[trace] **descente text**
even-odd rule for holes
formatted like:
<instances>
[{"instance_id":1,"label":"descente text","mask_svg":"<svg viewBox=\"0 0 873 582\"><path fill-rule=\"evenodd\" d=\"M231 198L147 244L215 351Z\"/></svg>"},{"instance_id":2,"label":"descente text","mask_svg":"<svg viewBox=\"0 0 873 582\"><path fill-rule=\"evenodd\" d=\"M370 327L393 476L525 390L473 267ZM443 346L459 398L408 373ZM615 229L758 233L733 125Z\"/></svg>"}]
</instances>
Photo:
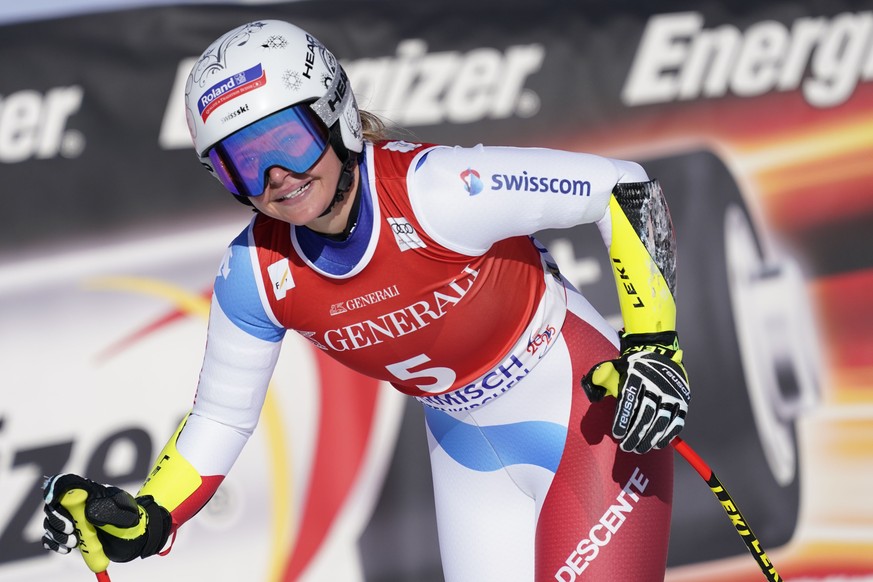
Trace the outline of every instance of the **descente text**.
<instances>
[{"instance_id":1,"label":"descente text","mask_svg":"<svg viewBox=\"0 0 873 582\"><path fill-rule=\"evenodd\" d=\"M574 551L570 553L562 567L555 574L555 579L559 582L574 582L578 575L582 574L598 556L601 550L606 547L617 533L641 499L641 495L648 486L649 481L636 466L631 476L616 497L616 502L607 509L597 523L588 530L587 536L579 541Z\"/></svg>"}]
</instances>

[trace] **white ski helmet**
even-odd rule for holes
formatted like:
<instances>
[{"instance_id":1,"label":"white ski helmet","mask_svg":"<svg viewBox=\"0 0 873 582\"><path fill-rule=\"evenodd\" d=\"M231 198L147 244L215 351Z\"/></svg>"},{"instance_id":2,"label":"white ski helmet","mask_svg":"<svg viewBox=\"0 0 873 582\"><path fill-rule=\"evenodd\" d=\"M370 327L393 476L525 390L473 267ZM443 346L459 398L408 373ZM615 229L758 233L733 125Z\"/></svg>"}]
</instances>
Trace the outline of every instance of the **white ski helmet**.
<instances>
[{"instance_id":1,"label":"white ski helmet","mask_svg":"<svg viewBox=\"0 0 873 582\"><path fill-rule=\"evenodd\" d=\"M209 158L209 150L220 141L259 120L295 105L306 103L330 134L330 142L342 160L348 156L348 152L361 152L363 148L361 119L348 77L333 54L315 38L295 25L279 20L261 20L245 24L222 35L205 50L194 66L188 78L185 93L186 118L197 155L210 172L219 177Z\"/></svg>"}]
</instances>

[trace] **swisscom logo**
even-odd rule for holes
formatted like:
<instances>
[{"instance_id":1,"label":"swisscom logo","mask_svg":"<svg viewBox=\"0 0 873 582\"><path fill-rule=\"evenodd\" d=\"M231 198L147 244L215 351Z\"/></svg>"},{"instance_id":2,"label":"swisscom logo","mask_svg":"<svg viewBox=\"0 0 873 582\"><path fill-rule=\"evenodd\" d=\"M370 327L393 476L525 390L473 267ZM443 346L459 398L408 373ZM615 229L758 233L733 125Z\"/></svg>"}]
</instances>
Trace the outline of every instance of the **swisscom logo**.
<instances>
[{"instance_id":1,"label":"swisscom logo","mask_svg":"<svg viewBox=\"0 0 873 582\"><path fill-rule=\"evenodd\" d=\"M464 183L465 190L472 196L480 193L483 189L483 185L480 174L475 170L471 168L468 168L462 172L461 171L460 177Z\"/></svg>"},{"instance_id":2,"label":"swisscom logo","mask_svg":"<svg viewBox=\"0 0 873 582\"><path fill-rule=\"evenodd\" d=\"M266 76L260 63L251 68L222 80L205 91L198 100L198 109L204 122L207 118L217 107L238 96L260 87L266 83Z\"/></svg>"},{"instance_id":3,"label":"swisscom logo","mask_svg":"<svg viewBox=\"0 0 873 582\"><path fill-rule=\"evenodd\" d=\"M520 192L543 192L547 193L586 197L591 195L591 183L587 180L576 178L564 178L530 175L527 171L523 171L519 174L491 174L490 179L490 190L495 191L506 190ZM476 195L483 191L484 184L478 171L469 167L458 175L464 183L464 187L470 196Z\"/></svg>"}]
</instances>

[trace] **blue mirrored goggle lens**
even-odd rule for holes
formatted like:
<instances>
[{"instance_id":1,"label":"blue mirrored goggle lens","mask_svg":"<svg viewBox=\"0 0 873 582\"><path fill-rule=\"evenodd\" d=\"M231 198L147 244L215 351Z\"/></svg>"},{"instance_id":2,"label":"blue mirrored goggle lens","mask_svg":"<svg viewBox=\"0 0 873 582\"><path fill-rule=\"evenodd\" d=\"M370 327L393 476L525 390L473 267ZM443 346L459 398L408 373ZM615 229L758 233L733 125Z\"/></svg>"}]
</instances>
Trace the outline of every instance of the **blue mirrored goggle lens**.
<instances>
[{"instance_id":1,"label":"blue mirrored goggle lens","mask_svg":"<svg viewBox=\"0 0 873 582\"><path fill-rule=\"evenodd\" d=\"M258 196L264 192L266 172L273 166L278 166L297 173L305 173L315 164L324 152L328 143L328 131L306 104L282 110L251 124L222 140L208 151L208 155L215 171L223 185L234 194L244 196Z\"/></svg>"}]
</instances>

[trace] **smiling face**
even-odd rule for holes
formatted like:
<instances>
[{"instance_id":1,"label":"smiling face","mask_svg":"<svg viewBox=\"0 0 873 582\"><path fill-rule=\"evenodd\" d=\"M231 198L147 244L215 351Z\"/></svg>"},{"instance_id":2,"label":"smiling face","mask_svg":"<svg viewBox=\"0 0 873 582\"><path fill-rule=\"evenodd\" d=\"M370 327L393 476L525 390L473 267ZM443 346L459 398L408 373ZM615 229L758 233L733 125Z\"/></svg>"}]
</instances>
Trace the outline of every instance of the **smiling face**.
<instances>
[{"instance_id":1,"label":"smiling face","mask_svg":"<svg viewBox=\"0 0 873 582\"><path fill-rule=\"evenodd\" d=\"M339 203L332 205L343 170L343 163L329 142L329 130L307 104L300 104L276 112L258 120L224 138L206 152L216 176L229 191L238 196L246 196L253 206L264 215L298 226L305 226L322 233L335 234L343 231L359 177L359 169L352 163L351 196L344 196ZM322 216L329 207L330 212Z\"/></svg>"},{"instance_id":2,"label":"smiling face","mask_svg":"<svg viewBox=\"0 0 873 582\"><path fill-rule=\"evenodd\" d=\"M320 216L333 200L342 168L342 164L332 147L328 147L316 164L305 173L296 173L275 165L268 170L263 195L248 197L256 209L267 216L299 226L306 226L316 231L326 233L339 233L344 227L350 205L351 197L347 196L325 216ZM355 168L355 181L349 192L355 192L358 176L357 168Z\"/></svg>"},{"instance_id":3,"label":"smiling face","mask_svg":"<svg viewBox=\"0 0 873 582\"><path fill-rule=\"evenodd\" d=\"M307 105L298 105L277 112L256 121L222 139L206 152L216 175L229 191L237 195L258 196L264 191L269 169L276 165L299 174L308 172L321 158L328 146L329 131Z\"/></svg>"}]
</instances>

